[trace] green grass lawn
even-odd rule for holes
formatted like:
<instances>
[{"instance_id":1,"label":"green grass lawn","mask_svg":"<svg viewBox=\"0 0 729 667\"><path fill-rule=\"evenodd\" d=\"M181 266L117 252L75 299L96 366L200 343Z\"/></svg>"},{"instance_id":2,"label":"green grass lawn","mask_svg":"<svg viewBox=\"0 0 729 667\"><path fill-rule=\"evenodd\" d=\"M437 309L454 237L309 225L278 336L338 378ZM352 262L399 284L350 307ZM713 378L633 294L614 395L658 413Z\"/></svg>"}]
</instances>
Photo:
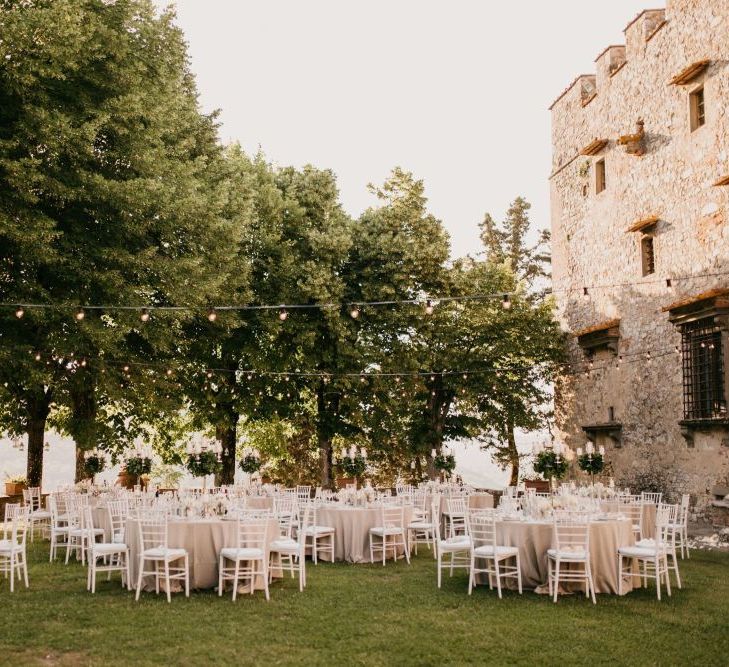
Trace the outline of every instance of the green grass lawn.
<instances>
[{"instance_id":1,"label":"green grass lawn","mask_svg":"<svg viewBox=\"0 0 729 667\"><path fill-rule=\"evenodd\" d=\"M503 601L487 588L477 588L470 598L466 592L466 574L462 571L436 589L434 560L421 552L410 567L403 562L386 566L323 564L309 567L308 587L302 595L291 578L273 585L269 604L260 593L233 601L210 592L194 592L189 600L178 594L168 606L163 595L144 594L139 603L114 580L110 583L102 577L95 597L85 591L85 570L78 564L47 563L47 543L36 543L29 551L31 588L10 595L6 580L0 580L0 665L64 664L135 665L265 664L270 665L391 665L535 664L729 665L729 553L694 551L691 559L681 562L684 589L658 603L653 588L636 591L625 597L599 595L596 607L581 596L563 596L556 605L544 596L506 592Z\"/></svg>"}]
</instances>

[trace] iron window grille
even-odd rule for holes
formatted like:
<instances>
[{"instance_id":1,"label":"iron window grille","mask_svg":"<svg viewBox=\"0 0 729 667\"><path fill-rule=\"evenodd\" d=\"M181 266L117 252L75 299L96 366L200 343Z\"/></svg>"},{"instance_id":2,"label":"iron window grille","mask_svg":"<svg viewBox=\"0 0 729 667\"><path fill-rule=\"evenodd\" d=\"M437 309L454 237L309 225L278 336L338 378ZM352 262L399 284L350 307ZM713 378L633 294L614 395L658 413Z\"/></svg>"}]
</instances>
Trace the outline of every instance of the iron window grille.
<instances>
[{"instance_id":1,"label":"iron window grille","mask_svg":"<svg viewBox=\"0 0 729 667\"><path fill-rule=\"evenodd\" d=\"M688 420L720 419L727 417L727 403L724 388L724 375L721 330L715 325L713 317L708 317L681 325L682 347L684 418Z\"/></svg>"}]
</instances>

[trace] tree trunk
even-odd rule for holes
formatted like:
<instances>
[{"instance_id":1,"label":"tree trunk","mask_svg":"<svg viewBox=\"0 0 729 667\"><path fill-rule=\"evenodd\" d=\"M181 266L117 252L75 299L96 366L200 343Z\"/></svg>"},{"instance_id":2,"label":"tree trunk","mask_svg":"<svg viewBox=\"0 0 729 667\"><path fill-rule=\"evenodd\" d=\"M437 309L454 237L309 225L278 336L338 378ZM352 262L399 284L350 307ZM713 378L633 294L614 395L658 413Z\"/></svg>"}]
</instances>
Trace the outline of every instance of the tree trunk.
<instances>
[{"instance_id":1,"label":"tree trunk","mask_svg":"<svg viewBox=\"0 0 729 667\"><path fill-rule=\"evenodd\" d=\"M511 467L510 486L517 486L519 481L519 456L515 439L514 426L512 421L508 419L506 426L508 448L507 448L509 460Z\"/></svg>"},{"instance_id":2,"label":"tree trunk","mask_svg":"<svg viewBox=\"0 0 729 667\"><path fill-rule=\"evenodd\" d=\"M42 483L45 434L46 421L49 413L50 397L51 391L38 386L28 401L28 415L27 428L28 434L27 475L28 487L40 487Z\"/></svg>"},{"instance_id":3,"label":"tree trunk","mask_svg":"<svg viewBox=\"0 0 729 667\"><path fill-rule=\"evenodd\" d=\"M96 384L95 379L88 373L84 373L82 377L77 377L75 382L71 386L69 391L72 405L72 413L69 431L75 442L76 447L75 458L75 483L90 478L85 469L84 460L84 454L97 446L97 426Z\"/></svg>"},{"instance_id":4,"label":"tree trunk","mask_svg":"<svg viewBox=\"0 0 729 667\"><path fill-rule=\"evenodd\" d=\"M83 480L92 477L87 474L85 467L85 450L77 445L76 444L75 453L75 482L77 483Z\"/></svg>"},{"instance_id":5,"label":"tree trunk","mask_svg":"<svg viewBox=\"0 0 729 667\"><path fill-rule=\"evenodd\" d=\"M334 489L334 484L332 458L332 442L330 432L328 425L328 416L324 382L319 384L317 392L317 436L319 447L320 469L320 483L323 489Z\"/></svg>"},{"instance_id":6,"label":"tree trunk","mask_svg":"<svg viewBox=\"0 0 729 667\"><path fill-rule=\"evenodd\" d=\"M229 414L228 420L225 424L221 424L216 427L216 438L220 442L222 449L221 459L222 465L222 469L216 481L219 485L232 485L234 481L236 465L236 457L237 425L239 420L239 416L236 410L232 409Z\"/></svg>"}]
</instances>

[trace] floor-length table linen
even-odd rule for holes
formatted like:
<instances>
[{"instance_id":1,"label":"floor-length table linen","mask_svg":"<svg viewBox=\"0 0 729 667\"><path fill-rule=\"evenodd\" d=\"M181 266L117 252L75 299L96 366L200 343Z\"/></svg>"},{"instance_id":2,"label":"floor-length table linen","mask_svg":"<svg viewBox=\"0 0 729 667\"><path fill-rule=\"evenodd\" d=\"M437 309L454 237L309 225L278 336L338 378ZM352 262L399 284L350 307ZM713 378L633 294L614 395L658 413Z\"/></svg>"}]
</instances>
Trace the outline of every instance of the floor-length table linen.
<instances>
[{"instance_id":1,"label":"floor-length table linen","mask_svg":"<svg viewBox=\"0 0 729 667\"><path fill-rule=\"evenodd\" d=\"M317 524L334 528L334 555L335 561L344 561L355 563L370 562L370 529L381 525L382 521L381 507L358 507L332 504L319 507L317 511ZM404 524L406 529L412 518L412 506L404 506ZM317 557L321 560L329 560L330 555L326 550L322 550ZM322 541L330 539L324 537Z\"/></svg>"},{"instance_id":2,"label":"floor-length table linen","mask_svg":"<svg viewBox=\"0 0 729 667\"><path fill-rule=\"evenodd\" d=\"M513 521L503 520L496 523L497 543L501 546L510 546L519 548L520 564L523 587L541 593L548 592L548 567L547 550L554 547L554 525L552 521ZM590 522L590 561L596 593L618 593L617 551L619 547L635 544L630 520L608 520ZM580 583L560 584L563 590L582 590ZM517 588L516 580L506 579L504 584L509 588ZM623 586L623 594L632 590L632 583L626 581ZM483 584L488 584L487 575L479 575L477 580Z\"/></svg>"},{"instance_id":3,"label":"floor-length table linen","mask_svg":"<svg viewBox=\"0 0 729 667\"><path fill-rule=\"evenodd\" d=\"M187 550L189 561L191 589L208 589L218 587L218 568L220 551L226 547L238 547L237 520L209 519L171 519L168 524L168 548L181 548ZM139 559L141 548L139 532L139 521L131 518L126 521L125 540L130 550L131 581L136 584L140 564ZM279 532L278 522L273 518L268 521L266 552L265 557L269 557L271 542L278 538ZM143 584L144 590L154 590L154 577L145 577ZM264 586L263 578L257 575L254 590L262 590ZM277 566L272 569L273 578L282 577L281 569ZM181 582L173 581L173 590L181 590Z\"/></svg>"}]
</instances>

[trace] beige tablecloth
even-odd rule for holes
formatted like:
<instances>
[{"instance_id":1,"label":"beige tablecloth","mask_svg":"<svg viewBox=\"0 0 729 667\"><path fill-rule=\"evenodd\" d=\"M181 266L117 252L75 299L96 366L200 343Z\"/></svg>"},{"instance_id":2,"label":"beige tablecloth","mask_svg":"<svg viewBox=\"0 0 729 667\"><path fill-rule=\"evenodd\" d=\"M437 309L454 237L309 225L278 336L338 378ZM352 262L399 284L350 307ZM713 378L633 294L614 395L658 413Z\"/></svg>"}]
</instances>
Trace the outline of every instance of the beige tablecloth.
<instances>
[{"instance_id":1,"label":"beige tablecloth","mask_svg":"<svg viewBox=\"0 0 729 667\"><path fill-rule=\"evenodd\" d=\"M497 539L499 545L518 547L519 551L523 587L541 593L546 593L548 589L548 573L547 550L553 547L553 522L497 521ZM596 593L618 593L618 571L617 548L634 544L634 539L630 520L615 520L613 521L595 521L590 524L590 561ZM561 585L565 590L582 590L580 583ZM505 579L505 585L510 588L517 588L516 579ZM623 593L629 592L632 588L631 584L626 582L623 586ZM486 575L479 575L478 582L488 584L488 580Z\"/></svg>"},{"instance_id":2,"label":"beige tablecloth","mask_svg":"<svg viewBox=\"0 0 729 667\"><path fill-rule=\"evenodd\" d=\"M317 524L321 526L327 526L335 528L334 543L334 555L336 561L346 561L354 563L370 562L370 542L369 529L381 525L381 512L379 508L364 508L328 505L320 507L317 512ZM411 521L412 513L412 507L406 506L404 510L405 526ZM330 556L324 550L320 552L319 559L328 560Z\"/></svg>"},{"instance_id":3,"label":"beige tablecloth","mask_svg":"<svg viewBox=\"0 0 729 667\"><path fill-rule=\"evenodd\" d=\"M168 527L168 548L184 548L188 553L190 573L190 589L207 589L217 587L219 554L224 547L237 547L237 522L218 519L195 519L191 520L170 520ZM135 584L139 570L140 541L138 520L130 519L126 523L125 538L130 550L131 581ZM275 518L268 521L266 558L271 543L279 536L279 527ZM143 584L144 590L154 590L154 578L146 577ZM255 590L263 590L263 579L259 575L255 582ZM283 575L279 567L272 569L273 578L279 578ZM181 590L180 582L174 581L173 590Z\"/></svg>"},{"instance_id":4,"label":"beige tablecloth","mask_svg":"<svg viewBox=\"0 0 729 667\"><path fill-rule=\"evenodd\" d=\"M273 497L267 496L250 496L246 498L246 507L251 509L272 510L274 505L274 501Z\"/></svg>"},{"instance_id":5,"label":"beige tablecloth","mask_svg":"<svg viewBox=\"0 0 729 667\"><path fill-rule=\"evenodd\" d=\"M656 526L656 505L653 503L644 503L642 509L642 524L643 538L655 538ZM619 513L621 510L621 503L615 500L605 500L600 503L600 507L603 512L610 513Z\"/></svg>"}]
</instances>

